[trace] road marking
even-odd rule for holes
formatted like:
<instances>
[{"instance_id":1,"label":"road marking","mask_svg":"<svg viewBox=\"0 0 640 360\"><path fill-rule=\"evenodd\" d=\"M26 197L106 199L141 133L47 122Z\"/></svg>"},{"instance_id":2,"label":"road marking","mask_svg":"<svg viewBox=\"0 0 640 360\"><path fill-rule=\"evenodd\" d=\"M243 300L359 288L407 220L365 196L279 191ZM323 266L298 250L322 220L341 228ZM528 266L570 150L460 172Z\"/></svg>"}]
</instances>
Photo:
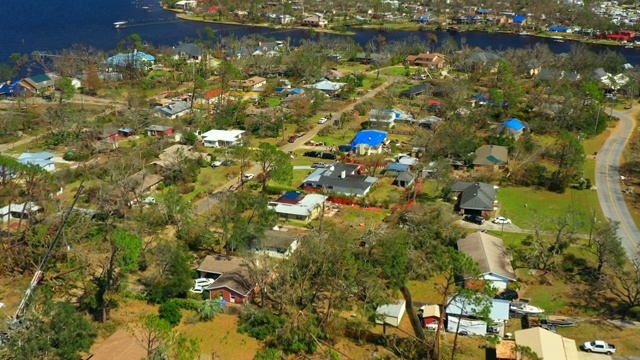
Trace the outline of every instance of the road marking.
<instances>
[{"instance_id":1,"label":"road marking","mask_svg":"<svg viewBox=\"0 0 640 360\"><path fill-rule=\"evenodd\" d=\"M609 168L611 158L612 158L614 146L614 138L611 138L612 144L607 155L607 159L605 169L605 175L608 193L610 198L612 207L617 218L621 228L627 236L630 242L636 250L640 250L640 248L634 239L631 235L626 225L622 220L620 215L620 211L614 198L612 193L610 177ZM621 190L621 195L624 202L624 197ZM620 180L617 177L616 181ZM619 167L619 160L618 165Z\"/></svg>"}]
</instances>

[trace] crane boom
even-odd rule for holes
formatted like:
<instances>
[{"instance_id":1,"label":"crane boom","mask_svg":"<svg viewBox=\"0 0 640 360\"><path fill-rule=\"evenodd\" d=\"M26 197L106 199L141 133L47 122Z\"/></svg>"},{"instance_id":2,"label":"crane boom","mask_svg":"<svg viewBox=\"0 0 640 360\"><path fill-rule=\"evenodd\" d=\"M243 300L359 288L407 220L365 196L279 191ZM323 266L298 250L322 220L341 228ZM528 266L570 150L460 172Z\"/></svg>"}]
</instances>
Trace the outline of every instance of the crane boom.
<instances>
[{"instance_id":1,"label":"crane boom","mask_svg":"<svg viewBox=\"0 0 640 360\"><path fill-rule=\"evenodd\" d=\"M20 324L26 310L28 303L44 273L44 270L47 264L51 254L62 232L62 230L67 220L84 188L85 187L81 184L78 189L76 194L70 207L64 215L63 219L55 235L40 264L23 296L14 316L10 321L10 325L14 327Z\"/></svg>"}]
</instances>

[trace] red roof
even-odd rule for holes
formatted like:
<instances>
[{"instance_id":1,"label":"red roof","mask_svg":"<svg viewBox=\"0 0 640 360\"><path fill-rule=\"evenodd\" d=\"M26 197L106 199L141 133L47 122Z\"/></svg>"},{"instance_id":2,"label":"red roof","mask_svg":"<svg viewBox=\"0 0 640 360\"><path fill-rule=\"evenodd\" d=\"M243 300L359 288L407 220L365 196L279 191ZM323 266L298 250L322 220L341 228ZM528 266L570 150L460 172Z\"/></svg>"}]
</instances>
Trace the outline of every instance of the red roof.
<instances>
[{"instance_id":1,"label":"red roof","mask_svg":"<svg viewBox=\"0 0 640 360\"><path fill-rule=\"evenodd\" d=\"M442 103L440 101L436 100L429 100L427 101L428 105L442 105Z\"/></svg>"},{"instance_id":2,"label":"red roof","mask_svg":"<svg viewBox=\"0 0 640 360\"><path fill-rule=\"evenodd\" d=\"M222 89L211 89L213 90L209 90L204 94L204 98L209 99L210 99L221 96L224 93Z\"/></svg>"},{"instance_id":3,"label":"red roof","mask_svg":"<svg viewBox=\"0 0 640 360\"><path fill-rule=\"evenodd\" d=\"M218 12L220 8L216 6L210 6L208 9L209 12Z\"/></svg>"}]
</instances>

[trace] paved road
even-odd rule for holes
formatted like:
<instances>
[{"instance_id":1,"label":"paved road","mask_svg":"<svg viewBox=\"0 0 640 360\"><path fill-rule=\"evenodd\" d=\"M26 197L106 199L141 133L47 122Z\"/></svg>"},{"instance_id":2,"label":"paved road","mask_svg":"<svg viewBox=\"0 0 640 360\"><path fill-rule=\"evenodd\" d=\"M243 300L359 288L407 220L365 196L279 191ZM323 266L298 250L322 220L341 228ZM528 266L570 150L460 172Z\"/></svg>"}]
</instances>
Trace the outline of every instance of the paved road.
<instances>
[{"instance_id":1,"label":"paved road","mask_svg":"<svg viewBox=\"0 0 640 360\"><path fill-rule=\"evenodd\" d=\"M620 223L618 235L630 259L636 259L640 250L640 233L625 203L621 189L620 182L619 165L623 151L633 131L635 131L634 110L626 111L614 111L613 115L620 119L618 124L600 150L597 155L596 162L596 173L595 178L598 197L605 217Z\"/></svg>"},{"instance_id":2,"label":"paved road","mask_svg":"<svg viewBox=\"0 0 640 360\"><path fill-rule=\"evenodd\" d=\"M397 77L388 76L386 82L380 86L370 91L355 101L346 106L338 112L333 112L333 119L339 119L343 113L352 111L358 103L371 99L378 93L388 87L396 81ZM289 143L280 149L286 153L296 150L304 145L308 141L315 137L320 130L326 126L333 126L331 120L323 124L318 124L303 136L299 137L295 142ZM195 202L195 214L203 214L218 202L210 197L206 197ZM216 189L209 189L210 194L226 190L231 190L239 185L239 177L237 177ZM257 165L253 165L244 172L256 174L260 173L260 167Z\"/></svg>"}]
</instances>

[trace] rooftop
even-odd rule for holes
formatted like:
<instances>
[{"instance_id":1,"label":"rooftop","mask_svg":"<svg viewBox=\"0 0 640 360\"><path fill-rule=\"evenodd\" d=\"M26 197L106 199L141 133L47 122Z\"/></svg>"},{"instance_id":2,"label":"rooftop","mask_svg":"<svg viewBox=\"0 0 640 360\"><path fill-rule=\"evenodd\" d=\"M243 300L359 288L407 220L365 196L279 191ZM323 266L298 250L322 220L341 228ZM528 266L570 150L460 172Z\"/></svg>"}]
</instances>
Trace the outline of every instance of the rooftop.
<instances>
[{"instance_id":1,"label":"rooftop","mask_svg":"<svg viewBox=\"0 0 640 360\"><path fill-rule=\"evenodd\" d=\"M475 232L457 241L458 250L466 254L476 262L481 273L491 273L499 275L515 281L516 279L515 273L511 264L511 253L505 247L502 239L496 237L482 232Z\"/></svg>"}]
</instances>

